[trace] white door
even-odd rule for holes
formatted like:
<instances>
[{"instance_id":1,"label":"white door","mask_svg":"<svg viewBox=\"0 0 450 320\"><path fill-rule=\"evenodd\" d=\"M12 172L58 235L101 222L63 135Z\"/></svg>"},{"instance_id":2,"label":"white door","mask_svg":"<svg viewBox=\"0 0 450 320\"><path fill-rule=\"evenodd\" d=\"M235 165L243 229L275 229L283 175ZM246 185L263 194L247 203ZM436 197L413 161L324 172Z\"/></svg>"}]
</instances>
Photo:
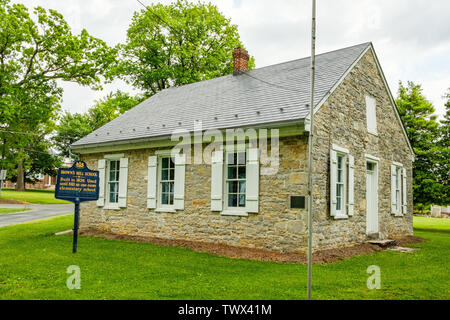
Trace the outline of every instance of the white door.
<instances>
[{"instance_id":1,"label":"white door","mask_svg":"<svg viewBox=\"0 0 450 320\"><path fill-rule=\"evenodd\" d=\"M371 162L367 162L367 169L366 174L367 178L366 187L366 201L367 209L366 207L367 215L367 234L379 233L378 212L378 164Z\"/></svg>"}]
</instances>

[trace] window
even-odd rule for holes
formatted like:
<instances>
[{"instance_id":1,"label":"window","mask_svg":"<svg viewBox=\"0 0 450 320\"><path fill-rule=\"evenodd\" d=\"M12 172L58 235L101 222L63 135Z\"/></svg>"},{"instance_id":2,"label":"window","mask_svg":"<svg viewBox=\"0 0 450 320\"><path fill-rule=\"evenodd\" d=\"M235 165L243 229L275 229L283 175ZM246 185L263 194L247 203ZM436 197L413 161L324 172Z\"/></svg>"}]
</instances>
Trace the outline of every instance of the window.
<instances>
[{"instance_id":1,"label":"window","mask_svg":"<svg viewBox=\"0 0 450 320\"><path fill-rule=\"evenodd\" d=\"M330 214L337 219L341 219L348 218L348 216L353 216L354 210L354 157L349 154L349 150L334 145L330 152L330 200Z\"/></svg>"},{"instance_id":2,"label":"window","mask_svg":"<svg viewBox=\"0 0 450 320\"><path fill-rule=\"evenodd\" d=\"M337 212L342 214L343 210L343 208L346 204L346 200L345 197L346 193L345 188L346 184L345 165L345 155L341 154L338 154L337 159L337 170L336 193L336 210Z\"/></svg>"},{"instance_id":3,"label":"window","mask_svg":"<svg viewBox=\"0 0 450 320\"><path fill-rule=\"evenodd\" d=\"M156 152L156 155L148 157L147 190L147 208L154 209L158 212L176 212L176 210L184 210L185 171L186 160L186 156L182 154L171 155L171 150L162 150Z\"/></svg>"},{"instance_id":4,"label":"window","mask_svg":"<svg viewBox=\"0 0 450 320\"><path fill-rule=\"evenodd\" d=\"M259 161L259 148L249 148L245 151L240 149L236 150L234 146L227 146L226 150L214 151L212 155L211 176L211 211L218 212L222 215L231 216L241 216L246 217L250 213L259 213L259 176L260 172Z\"/></svg>"},{"instance_id":5,"label":"window","mask_svg":"<svg viewBox=\"0 0 450 320\"><path fill-rule=\"evenodd\" d=\"M99 181L99 197L97 201L97 206L102 207L105 209L117 210L127 207L128 170L128 158L125 158L123 154L108 154L104 156L104 159L98 159Z\"/></svg>"},{"instance_id":6,"label":"window","mask_svg":"<svg viewBox=\"0 0 450 320\"><path fill-rule=\"evenodd\" d=\"M166 206L170 206L174 205L174 197L175 175L175 164L172 157L162 157L160 163L160 201L161 205Z\"/></svg>"},{"instance_id":7,"label":"window","mask_svg":"<svg viewBox=\"0 0 450 320\"><path fill-rule=\"evenodd\" d=\"M227 208L246 208L246 152L236 152L234 153L227 153L226 174L226 192L227 190L226 198Z\"/></svg>"},{"instance_id":8,"label":"window","mask_svg":"<svg viewBox=\"0 0 450 320\"><path fill-rule=\"evenodd\" d=\"M401 163L393 163L391 166L391 212L397 216L401 216L407 212L407 202L406 170Z\"/></svg>"},{"instance_id":9,"label":"window","mask_svg":"<svg viewBox=\"0 0 450 320\"><path fill-rule=\"evenodd\" d=\"M377 126L376 105L376 99L372 98L374 97L366 96L366 110L367 124L367 128L368 132L377 135Z\"/></svg>"},{"instance_id":10,"label":"window","mask_svg":"<svg viewBox=\"0 0 450 320\"><path fill-rule=\"evenodd\" d=\"M396 207L397 212L401 212L401 207L402 201L401 196L402 190L402 169L399 167L397 167L396 170L396 177L395 182L396 180L395 187Z\"/></svg>"},{"instance_id":11,"label":"window","mask_svg":"<svg viewBox=\"0 0 450 320\"><path fill-rule=\"evenodd\" d=\"M118 203L119 199L119 183L120 165L120 161L118 160L110 160L108 163L108 181L107 186L108 196L107 198L109 203L114 204Z\"/></svg>"}]
</instances>

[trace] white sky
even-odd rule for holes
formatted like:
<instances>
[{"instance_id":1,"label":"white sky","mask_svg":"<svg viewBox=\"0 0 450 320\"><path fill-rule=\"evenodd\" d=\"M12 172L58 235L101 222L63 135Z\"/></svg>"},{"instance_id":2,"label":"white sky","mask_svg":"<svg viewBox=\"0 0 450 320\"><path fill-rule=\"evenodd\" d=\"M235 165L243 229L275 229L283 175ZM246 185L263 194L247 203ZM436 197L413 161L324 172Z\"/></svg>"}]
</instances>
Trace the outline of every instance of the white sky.
<instances>
[{"instance_id":1,"label":"white sky","mask_svg":"<svg viewBox=\"0 0 450 320\"><path fill-rule=\"evenodd\" d=\"M433 103L439 115L445 114L444 101L442 97L450 86L450 0L317 0L317 54L369 41L373 42L393 94L397 96L398 80L405 82L409 80L422 84L426 97ZM238 25L241 38L249 53L255 57L257 68L277 63L310 56L311 8L311 0L211 0L234 24ZM55 9L64 15L76 34L84 28L91 34L113 45L125 40L127 29L134 11L142 9L141 5L135 0L13 0L24 4L30 8L37 6ZM112 84L105 85L103 91L95 91L70 83L64 85L63 108L72 112L85 112L94 101L117 89L124 91L133 92L131 88L119 80ZM145 5L158 1L141 0ZM166 3L172 2L165 0L159 2Z\"/></svg>"}]
</instances>

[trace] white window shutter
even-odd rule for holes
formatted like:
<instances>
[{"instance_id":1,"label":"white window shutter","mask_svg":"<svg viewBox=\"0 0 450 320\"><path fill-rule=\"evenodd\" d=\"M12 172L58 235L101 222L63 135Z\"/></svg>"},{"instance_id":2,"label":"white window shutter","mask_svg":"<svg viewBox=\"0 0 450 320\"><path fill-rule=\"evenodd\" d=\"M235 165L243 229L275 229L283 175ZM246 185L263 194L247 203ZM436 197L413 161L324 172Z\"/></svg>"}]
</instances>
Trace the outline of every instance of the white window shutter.
<instances>
[{"instance_id":1,"label":"white window shutter","mask_svg":"<svg viewBox=\"0 0 450 320\"><path fill-rule=\"evenodd\" d=\"M148 159L148 173L147 194L147 208L152 209L156 209L157 203L156 204L157 182L157 156L150 156Z\"/></svg>"},{"instance_id":2,"label":"white window shutter","mask_svg":"<svg viewBox=\"0 0 450 320\"><path fill-rule=\"evenodd\" d=\"M259 148L250 148L247 152L246 177L246 211L250 213L259 213Z\"/></svg>"},{"instance_id":3,"label":"white window shutter","mask_svg":"<svg viewBox=\"0 0 450 320\"><path fill-rule=\"evenodd\" d=\"M215 151L212 155L212 161L211 184L211 211L222 211L223 207L223 151Z\"/></svg>"},{"instance_id":4,"label":"white window shutter","mask_svg":"<svg viewBox=\"0 0 450 320\"><path fill-rule=\"evenodd\" d=\"M99 197L97 201L97 206L102 207L104 206L105 202L105 180L106 160L104 159L100 159L102 160L98 160L99 181Z\"/></svg>"},{"instance_id":5,"label":"white window shutter","mask_svg":"<svg viewBox=\"0 0 450 320\"><path fill-rule=\"evenodd\" d=\"M402 182L403 184L403 205L402 203L403 214L406 215L407 213L407 172L405 168L403 170Z\"/></svg>"},{"instance_id":6,"label":"white window shutter","mask_svg":"<svg viewBox=\"0 0 450 320\"><path fill-rule=\"evenodd\" d=\"M396 178L397 178L396 174L397 168L395 165L391 165L391 213L393 214L397 214L396 203Z\"/></svg>"},{"instance_id":7,"label":"white window shutter","mask_svg":"<svg viewBox=\"0 0 450 320\"><path fill-rule=\"evenodd\" d=\"M367 124L367 128L369 133L377 134L377 128L376 107L376 101L373 97L366 96L366 108Z\"/></svg>"},{"instance_id":8,"label":"white window shutter","mask_svg":"<svg viewBox=\"0 0 450 320\"><path fill-rule=\"evenodd\" d=\"M175 157L175 171L174 194L174 208L177 210L184 210L184 202L185 180L185 174L186 154L177 154Z\"/></svg>"},{"instance_id":9,"label":"white window shutter","mask_svg":"<svg viewBox=\"0 0 450 320\"><path fill-rule=\"evenodd\" d=\"M352 155L348 155L349 162L348 163L348 215L353 217L354 213L354 166L355 168L354 162L354 158Z\"/></svg>"},{"instance_id":10,"label":"white window shutter","mask_svg":"<svg viewBox=\"0 0 450 320\"><path fill-rule=\"evenodd\" d=\"M336 193L337 171L337 152L333 150L330 150L330 215L334 217L335 215L336 217L336 206L337 202Z\"/></svg>"},{"instance_id":11,"label":"white window shutter","mask_svg":"<svg viewBox=\"0 0 450 320\"><path fill-rule=\"evenodd\" d=\"M120 162L119 183L119 193L118 204L120 208L125 208L127 205L127 197L128 175L128 158L120 158Z\"/></svg>"}]
</instances>

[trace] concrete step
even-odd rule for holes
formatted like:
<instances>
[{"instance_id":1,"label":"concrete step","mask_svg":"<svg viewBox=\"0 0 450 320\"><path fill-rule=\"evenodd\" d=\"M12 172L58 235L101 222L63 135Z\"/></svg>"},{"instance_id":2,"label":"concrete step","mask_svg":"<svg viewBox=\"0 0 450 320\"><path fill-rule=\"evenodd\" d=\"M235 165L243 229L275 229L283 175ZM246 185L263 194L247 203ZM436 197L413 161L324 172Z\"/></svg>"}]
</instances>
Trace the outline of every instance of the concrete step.
<instances>
[{"instance_id":1,"label":"concrete step","mask_svg":"<svg viewBox=\"0 0 450 320\"><path fill-rule=\"evenodd\" d=\"M398 247L393 247L395 248L391 248L388 250L404 253L414 253L416 251L420 250L420 248L414 248Z\"/></svg>"},{"instance_id":2,"label":"concrete step","mask_svg":"<svg viewBox=\"0 0 450 320\"><path fill-rule=\"evenodd\" d=\"M394 240L387 239L383 240L370 240L366 242L370 244L376 245L383 248L391 247L396 245L396 241Z\"/></svg>"}]
</instances>

